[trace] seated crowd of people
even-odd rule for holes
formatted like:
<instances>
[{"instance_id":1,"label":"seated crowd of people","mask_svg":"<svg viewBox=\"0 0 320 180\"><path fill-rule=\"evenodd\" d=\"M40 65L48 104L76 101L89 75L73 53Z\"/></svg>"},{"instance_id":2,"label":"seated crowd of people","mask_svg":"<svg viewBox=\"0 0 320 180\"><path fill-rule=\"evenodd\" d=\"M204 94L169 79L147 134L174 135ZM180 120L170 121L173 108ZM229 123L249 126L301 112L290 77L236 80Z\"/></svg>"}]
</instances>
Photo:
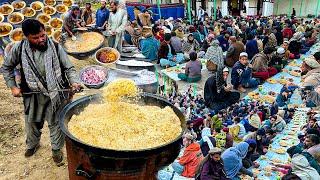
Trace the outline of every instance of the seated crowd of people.
<instances>
[{"instance_id":1,"label":"seated crowd of people","mask_svg":"<svg viewBox=\"0 0 320 180\"><path fill-rule=\"evenodd\" d=\"M191 23L182 19L161 19L153 22L151 10L134 8L134 21L128 21L124 34L124 43L137 46L143 55L150 61L156 61L162 68L173 67L186 62L183 73L177 74L181 80L189 82L198 82L202 77L202 69L206 68L210 72L210 76L206 81L204 88L204 95L195 95L191 87L185 94L176 93L168 96L169 101L183 112L187 120L187 127L184 133L182 143L184 147L184 153L172 165L175 174L185 177L204 180L208 179L239 179L239 174L245 174L252 177L258 177L249 168L260 166L255 160L268 152L268 148L277 134L282 132L291 121L295 110L286 106L295 89L300 88L291 81L285 83L274 103L267 105L254 100L240 100L240 94L249 90L246 88L255 88L269 78L281 71L288 63L306 53L319 40L320 24L318 19L310 20L282 17L226 17L216 20L206 16L203 21L195 21ZM320 179L320 141L319 114L313 111L308 112L309 118L308 123L301 128L301 132L298 136L300 143L288 149L288 153L293 158L291 164L274 164L273 171L278 171L285 174L281 179L305 179L316 180ZM307 107L315 107L320 106L320 51L304 60L301 69L303 84L306 88L305 103ZM96 14L96 22L99 26L105 28L109 14L105 7L105 2ZM91 11L88 3L86 9L82 15L87 24L94 22L89 15ZM201 62L201 58L206 60L205 68Z\"/></svg>"},{"instance_id":2,"label":"seated crowd of people","mask_svg":"<svg viewBox=\"0 0 320 180\"><path fill-rule=\"evenodd\" d=\"M263 81L274 75L282 69L290 60L299 58L301 54L305 54L316 41L320 29L316 28L319 25L318 20L290 19L283 17L272 18L266 17L258 18L250 17L246 18L236 17L238 18L226 17L215 21L208 17L202 22L196 21L192 24L181 19L174 20L170 18L166 20L163 19L153 22L152 18L152 12L145 9L140 17L138 12L136 19L130 22L125 31L125 43L138 46L145 57L151 61L156 61L163 67L171 67L183 63L189 64L185 69L185 73L180 75L180 79L190 82L198 82L201 78L201 63L194 62L202 58L212 62L207 62L207 69L212 72L223 69L220 65L232 68L232 83L235 89L244 92L246 87L256 87L258 83ZM193 59L189 58L191 53L193 53ZM240 57L244 60L239 61Z\"/></svg>"},{"instance_id":3,"label":"seated crowd of people","mask_svg":"<svg viewBox=\"0 0 320 180\"><path fill-rule=\"evenodd\" d=\"M171 95L169 99L174 105L180 108L188 120L182 143L185 148L183 155L174 162L172 166L176 175L180 175L187 178L210 179L238 179L240 174L245 174L255 178L257 176L249 169L252 167L259 168L259 163L255 162L261 155L265 155L268 151L269 146L278 133L282 133L288 124L292 121L296 109L279 109L277 103L266 105L253 100L241 100L227 108L219 111L215 113L206 107L204 98L201 95L193 96L192 88L184 94ZM292 158L292 164L281 164L273 163L273 171L278 171L284 174L283 179L295 177L295 179L319 179L320 166L320 115L313 110L308 111L308 122L300 128L301 133L297 134L300 141L298 145L290 147L287 151ZM301 167L307 167L302 170Z\"/></svg>"},{"instance_id":4,"label":"seated crowd of people","mask_svg":"<svg viewBox=\"0 0 320 180\"><path fill-rule=\"evenodd\" d=\"M168 27L159 29L159 25L154 28L156 33L154 37L163 36L163 41L159 47L159 52L174 52L171 60L168 56L161 56L160 63L167 57L165 66L174 66L182 62L187 62L184 75L179 74L180 79L190 82L197 82L201 77L201 62L197 63L201 57L213 63L207 64L207 68L212 74L206 81L204 88L204 95L195 95L191 86L187 92L168 95L168 99L183 112L187 120L187 126L183 138L184 153L172 165L174 172L171 177L178 175L189 178L201 179L239 179L240 173L256 178L257 174L252 173L251 168L261 166L256 161L260 156L266 154L270 145L278 133L282 133L287 126L291 122L296 109L288 108L289 100L295 90L300 87L289 80L283 86L274 103L270 104L265 104L255 100L240 99L240 94L246 92L248 88L255 88L269 78L281 71L288 63L306 53L319 40L319 28L317 20L305 21L301 19L271 18L250 19L246 20L225 18L212 23L208 20L190 25L185 26L179 20L171 24L179 24L177 28L183 27L187 36L183 38L177 37L175 31L180 30ZM308 114L308 121L301 129L301 133L297 134L300 141L298 145L289 148L287 152L292 157L291 164L285 164L273 163L272 171L277 171L283 174L282 179L309 179L313 180L320 179L320 140L319 115L312 109ZM304 104L308 107L316 107L320 105L320 51L304 59L301 68L302 87L309 87L304 99ZM198 76L197 80L187 78L190 73L193 79L196 71ZM185 43L192 47L192 51L184 47ZM181 51L175 51L175 45L179 45ZM200 34L200 41L198 41L195 34ZM222 52L226 52L225 58Z\"/></svg>"}]
</instances>

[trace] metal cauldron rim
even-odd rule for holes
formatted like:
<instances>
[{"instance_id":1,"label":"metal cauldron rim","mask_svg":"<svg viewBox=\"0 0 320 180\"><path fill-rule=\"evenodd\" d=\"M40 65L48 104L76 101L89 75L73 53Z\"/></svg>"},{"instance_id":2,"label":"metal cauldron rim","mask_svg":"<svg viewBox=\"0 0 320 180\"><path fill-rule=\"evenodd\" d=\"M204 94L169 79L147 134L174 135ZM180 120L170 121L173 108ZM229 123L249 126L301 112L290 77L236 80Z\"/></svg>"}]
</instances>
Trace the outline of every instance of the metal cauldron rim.
<instances>
[{"instance_id":1,"label":"metal cauldron rim","mask_svg":"<svg viewBox=\"0 0 320 180\"><path fill-rule=\"evenodd\" d=\"M89 99L91 100L100 98L102 96L98 94L97 94L86 96L73 101L65 106L59 113L57 117L59 122L60 127L64 134L69 138L75 143L76 143L81 147L86 149L90 149L90 151L95 151L99 152L103 154L107 154L107 153L113 156L123 158L132 158L133 154L131 153L134 153L134 157L145 156L149 154L160 153L164 149L174 143L178 142L181 138L185 129L185 124L182 124L186 121L185 120L184 116L180 110L174 106L167 100L160 96L154 94L148 93L141 93L141 96L149 97L154 98L157 100L160 100L164 102L170 106L177 114L181 122L182 131L181 131L180 135L170 142L156 147L139 150L122 150L108 149L88 144L80 140L71 134L68 129L65 125L65 116L67 112L80 103L88 100Z\"/></svg>"}]
</instances>

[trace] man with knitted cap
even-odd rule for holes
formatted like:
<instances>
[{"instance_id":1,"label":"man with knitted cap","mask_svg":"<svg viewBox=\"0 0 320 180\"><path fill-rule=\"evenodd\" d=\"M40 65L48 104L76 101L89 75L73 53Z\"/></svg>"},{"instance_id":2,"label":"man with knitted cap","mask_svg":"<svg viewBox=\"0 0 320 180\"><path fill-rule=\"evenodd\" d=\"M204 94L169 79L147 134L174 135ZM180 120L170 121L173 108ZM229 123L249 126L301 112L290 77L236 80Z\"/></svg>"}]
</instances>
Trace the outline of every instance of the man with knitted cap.
<instances>
[{"instance_id":1,"label":"man with knitted cap","mask_svg":"<svg viewBox=\"0 0 320 180\"><path fill-rule=\"evenodd\" d=\"M245 88L254 88L258 86L258 81L254 78L252 78L252 66L253 65L249 64L248 58L248 54L245 52L241 52L243 53L240 53L239 61L236 62L232 69L231 76L231 82L234 88L234 89L238 90L243 93L244 92L246 91Z\"/></svg>"},{"instance_id":2,"label":"man with knitted cap","mask_svg":"<svg viewBox=\"0 0 320 180\"><path fill-rule=\"evenodd\" d=\"M310 86L315 87L319 85L320 85L320 64L313 58L306 58L303 62L301 68L302 74L301 72L303 82L302 86Z\"/></svg>"},{"instance_id":3,"label":"man with knitted cap","mask_svg":"<svg viewBox=\"0 0 320 180\"><path fill-rule=\"evenodd\" d=\"M183 145L185 146L185 150L183 154L179 159L178 157L178 162L174 162L173 164L173 168L174 170L178 170L182 168L183 166L183 172L182 170L181 176L189 178L194 178L197 168L203 158L203 156L201 152L200 145L195 141L194 137L190 134L185 134L183 137ZM176 171L178 174L180 173Z\"/></svg>"}]
</instances>

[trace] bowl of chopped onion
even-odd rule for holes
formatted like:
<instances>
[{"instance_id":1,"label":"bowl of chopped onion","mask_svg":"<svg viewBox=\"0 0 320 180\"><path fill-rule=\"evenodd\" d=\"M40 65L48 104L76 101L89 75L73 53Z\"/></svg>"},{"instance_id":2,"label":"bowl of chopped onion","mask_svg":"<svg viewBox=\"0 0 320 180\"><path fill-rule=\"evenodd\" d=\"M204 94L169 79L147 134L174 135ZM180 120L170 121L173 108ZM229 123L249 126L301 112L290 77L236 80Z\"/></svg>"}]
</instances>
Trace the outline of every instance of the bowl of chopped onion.
<instances>
[{"instance_id":1,"label":"bowl of chopped onion","mask_svg":"<svg viewBox=\"0 0 320 180\"><path fill-rule=\"evenodd\" d=\"M87 66L82 69L81 69L79 74L80 80L86 87L91 88L98 89L104 86L105 83L108 79L108 70L104 67L96 65L90 65L92 66Z\"/></svg>"},{"instance_id":2,"label":"bowl of chopped onion","mask_svg":"<svg viewBox=\"0 0 320 180\"><path fill-rule=\"evenodd\" d=\"M119 51L113 48L109 47L105 47L100 49L95 53L95 58L97 62L101 65L108 65L116 63L120 58L120 54Z\"/></svg>"}]
</instances>

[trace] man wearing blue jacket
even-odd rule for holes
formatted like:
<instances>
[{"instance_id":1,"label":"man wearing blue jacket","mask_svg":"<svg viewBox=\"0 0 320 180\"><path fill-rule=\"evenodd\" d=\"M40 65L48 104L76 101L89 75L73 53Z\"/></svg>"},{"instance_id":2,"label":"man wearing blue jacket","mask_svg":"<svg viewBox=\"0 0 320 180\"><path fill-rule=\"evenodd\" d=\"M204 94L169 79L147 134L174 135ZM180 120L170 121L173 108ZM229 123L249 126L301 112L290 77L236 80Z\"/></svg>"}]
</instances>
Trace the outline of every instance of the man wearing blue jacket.
<instances>
[{"instance_id":1,"label":"man wearing blue jacket","mask_svg":"<svg viewBox=\"0 0 320 180\"><path fill-rule=\"evenodd\" d=\"M257 87L258 83L258 81L254 78L252 78L252 66L253 65L249 64L248 58L248 54L245 52L241 52L243 53L240 53L239 61L237 61L234 65L232 69L231 78L231 82L234 88L234 89L238 90L243 93L244 92L246 91L245 88L253 88Z\"/></svg>"}]
</instances>

